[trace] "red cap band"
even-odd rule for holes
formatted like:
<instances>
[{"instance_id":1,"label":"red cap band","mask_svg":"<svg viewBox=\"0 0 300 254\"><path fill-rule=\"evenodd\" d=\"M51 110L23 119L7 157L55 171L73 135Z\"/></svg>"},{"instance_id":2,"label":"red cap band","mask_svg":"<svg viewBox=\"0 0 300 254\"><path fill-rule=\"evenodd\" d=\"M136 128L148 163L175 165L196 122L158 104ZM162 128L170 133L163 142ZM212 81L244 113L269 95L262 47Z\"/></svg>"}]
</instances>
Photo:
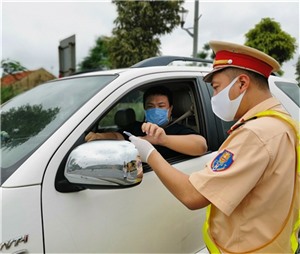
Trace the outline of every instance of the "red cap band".
<instances>
[{"instance_id":1,"label":"red cap band","mask_svg":"<svg viewBox=\"0 0 300 254\"><path fill-rule=\"evenodd\" d=\"M225 50L221 50L216 53L216 56L214 61L213 68L216 69L223 67L238 67L248 69L259 73L268 78L271 73L273 69L273 67L258 59L245 54L230 52Z\"/></svg>"}]
</instances>

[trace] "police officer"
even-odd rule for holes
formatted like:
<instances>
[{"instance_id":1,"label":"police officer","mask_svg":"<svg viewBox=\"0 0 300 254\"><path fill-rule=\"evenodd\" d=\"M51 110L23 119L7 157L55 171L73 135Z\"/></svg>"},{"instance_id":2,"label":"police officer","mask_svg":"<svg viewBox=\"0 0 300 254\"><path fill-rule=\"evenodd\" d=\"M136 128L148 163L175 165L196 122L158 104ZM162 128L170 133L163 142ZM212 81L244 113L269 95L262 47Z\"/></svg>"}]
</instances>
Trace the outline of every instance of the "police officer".
<instances>
[{"instance_id":1,"label":"police officer","mask_svg":"<svg viewBox=\"0 0 300 254\"><path fill-rule=\"evenodd\" d=\"M271 116L270 111L285 118L289 117L279 101L272 96L268 86L268 78L271 72L279 70L280 66L275 59L253 48L228 42L214 41L209 43L215 54L215 58L212 71L203 79L211 83L214 93L211 102L214 113L220 118L226 121L237 120L230 130L230 135L221 146L216 157L211 161L207 163L204 169L189 176L177 170L165 161L162 157L150 143L134 136L130 138L137 148L143 161L147 162L170 192L190 209L198 209L208 206L208 218L204 228L204 239L210 252L217 253L294 253L297 247L297 240L296 236L299 226L296 221L299 209L299 176L297 179L296 154L295 149L297 141L295 132L291 125L280 118ZM258 112L264 117L255 117Z\"/></svg>"}]
</instances>

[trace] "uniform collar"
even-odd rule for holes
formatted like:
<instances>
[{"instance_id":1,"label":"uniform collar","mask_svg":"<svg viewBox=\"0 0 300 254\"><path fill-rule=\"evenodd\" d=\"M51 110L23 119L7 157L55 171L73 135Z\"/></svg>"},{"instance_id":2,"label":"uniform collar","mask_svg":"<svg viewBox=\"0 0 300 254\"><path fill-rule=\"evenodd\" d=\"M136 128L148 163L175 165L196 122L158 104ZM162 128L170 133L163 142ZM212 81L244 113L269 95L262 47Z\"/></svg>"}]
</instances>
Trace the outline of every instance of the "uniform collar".
<instances>
[{"instance_id":1,"label":"uniform collar","mask_svg":"<svg viewBox=\"0 0 300 254\"><path fill-rule=\"evenodd\" d=\"M252 117L256 114L263 111L272 109L283 113L287 113L282 107L281 103L276 98L272 97L258 104L254 107L248 111L247 111L245 115L241 118L232 126L228 132L228 134L229 134L245 123L246 120L251 118Z\"/></svg>"}]
</instances>

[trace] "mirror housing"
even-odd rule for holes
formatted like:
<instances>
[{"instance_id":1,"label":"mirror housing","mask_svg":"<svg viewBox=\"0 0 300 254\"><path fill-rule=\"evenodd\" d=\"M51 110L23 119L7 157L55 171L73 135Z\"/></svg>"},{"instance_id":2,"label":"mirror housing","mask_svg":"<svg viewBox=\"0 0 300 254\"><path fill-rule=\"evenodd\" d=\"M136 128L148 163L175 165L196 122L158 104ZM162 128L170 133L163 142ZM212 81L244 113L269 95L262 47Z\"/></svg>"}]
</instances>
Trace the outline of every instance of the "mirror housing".
<instances>
[{"instance_id":1,"label":"mirror housing","mask_svg":"<svg viewBox=\"0 0 300 254\"><path fill-rule=\"evenodd\" d=\"M90 188L121 187L126 187L133 186L140 183L143 177L143 173L142 162L138 153L138 151L131 142L122 140L98 140L82 144L73 150L68 157L64 172L65 176L69 182L83 187Z\"/></svg>"}]
</instances>

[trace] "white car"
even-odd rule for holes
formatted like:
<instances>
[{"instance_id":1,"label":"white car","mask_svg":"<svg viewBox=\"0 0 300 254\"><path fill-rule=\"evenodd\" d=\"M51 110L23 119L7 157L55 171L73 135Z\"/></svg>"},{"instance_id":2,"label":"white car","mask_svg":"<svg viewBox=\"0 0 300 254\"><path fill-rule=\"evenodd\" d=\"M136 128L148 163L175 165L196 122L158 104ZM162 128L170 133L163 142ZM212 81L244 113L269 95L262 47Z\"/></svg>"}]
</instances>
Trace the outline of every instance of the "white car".
<instances>
[{"instance_id":1,"label":"white car","mask_svg":"<svg viewBox=\"0 0 300 254\"><path fill-rule=\"evenodd\" d=\"M153 85L162 84L169 87L174 95L174 103L173 118L202 134L207 140L209 151L201 157L181 156L168 159L172 165L187 174L203 169L206 162L214 157L218 148L227 136L226 132L232 123L226 123L217 118L212 111L210 101L212 90L210 84L203 82L203 77L210 68L191 66L150 66L154 65L165 65L170 60L187 60L176 57L159 57L142 62L132 68L85 73L51 81L28 91L14 98L1 107L1 175L0 214L2 230L0 232L0 252L11 253L186 253L206 252L201 231L205 216L205 209L190 211L174 198L162 184L148 165L143 165L143 177L138 167L131 171L123 166L132 161L139 163L137 151L129 141L96 141L85 143L84 136L91 131L103 132L124 129L135 120L143 121L142 95L147 88ZM279 99L294 118L299 118L299 87L295 81L272 76L270 80L271 92Z\"/></svg>"}]
</instances>

